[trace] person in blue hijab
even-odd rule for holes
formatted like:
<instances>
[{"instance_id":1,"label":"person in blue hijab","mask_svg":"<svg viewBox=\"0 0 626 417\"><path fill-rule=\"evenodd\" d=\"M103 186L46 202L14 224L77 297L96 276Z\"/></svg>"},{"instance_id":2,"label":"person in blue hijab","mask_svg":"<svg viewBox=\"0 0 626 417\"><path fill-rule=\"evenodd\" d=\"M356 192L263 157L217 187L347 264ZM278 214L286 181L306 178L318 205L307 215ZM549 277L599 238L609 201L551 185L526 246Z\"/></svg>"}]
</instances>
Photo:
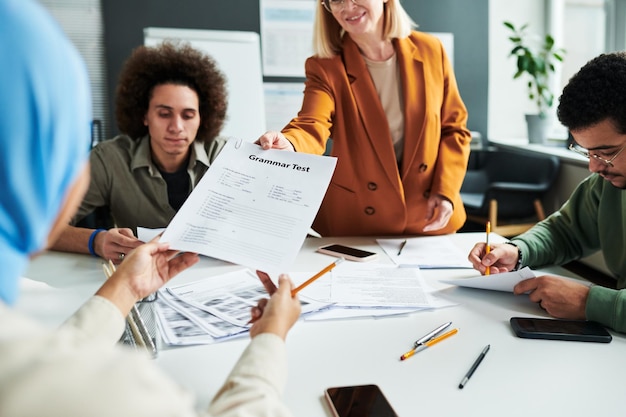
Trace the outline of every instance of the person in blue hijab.
<instances>
[{"instance_id":1,"label":"person in blue hijab","mask_svg":"<svg viewBox=\"0 0 626 417\"><path fill-rule=\"evenodd\" d=\"M0 177L4 186L0 196L0 262L3 272L0 278L0 297L6 304L13 304L17 295L17 278L24 270L32 253L42 248L47 238L48 232L61 207L66 191L84 166L89 148L91 108L88 80L81 60L64 36L47 37L47 33L59 33L58 29L35 5L17 0L4 0L0 16L0 60L2 64L0 83ZM27 24L37 27L38 31L24 30Z\"/></svg>"},{"instance_id":2,"label":"person in blue hijab","mask_svg":"<svg viewBox=\"0 0 626 417\"><path fill-rule=\"evenodd\" d=\"M88 78L82 59L58 26L41 5L32 0L0 0L0 181L3 185L0 194L0 378L0 416L189 416L197 414L193 397L167 378L147 356L116 344L124 330L126 316L136 301L155 291L175 275L198 261L198 255L190 253L177 254L165 244L153 241L136 248L116 271L80 309L56 330L46 329L11 308L18 296L19 280L31 257L51 243L76 211L89 184L88 154L90 139L91 105ZM263 300L251 311L256 321L250 330L252 340L220 392L208 409L208 414L216 416L263 415L283 416L290 414L279 399L286 377L286 354L284 342L287 333L300 315L300 302L290 294L292 283L283 275L271 300Z\"/></svg>"}]
</instances>

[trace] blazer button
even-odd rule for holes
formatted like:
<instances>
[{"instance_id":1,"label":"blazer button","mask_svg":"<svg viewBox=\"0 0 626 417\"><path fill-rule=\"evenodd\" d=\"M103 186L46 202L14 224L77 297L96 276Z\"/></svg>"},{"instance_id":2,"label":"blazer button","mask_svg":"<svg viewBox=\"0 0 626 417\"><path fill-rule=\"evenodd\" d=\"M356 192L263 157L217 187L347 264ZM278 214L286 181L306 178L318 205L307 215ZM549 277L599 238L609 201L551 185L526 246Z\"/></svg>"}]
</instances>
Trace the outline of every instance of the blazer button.
<instances>
[{"instance_id":1,"label":"blazer button","mask_svg":"<svg viewBox=\"0 0 626 417\"><path fill-rule=\"evenodd\" d=\"M430 190L426 191L423 193L423 197L427 199L430 197L430 191L428 191Z\"/></svg>"},{"instance_id":2,"label":"blazer button","mask_svg":"<svg viewBox=\"0 0 626 417\"><path fill-rule=\"evenodd\" d=\"M426 164L422 163L419 166L418 171L421 173L426 171L428 167Z\"/></svg>"},{"instance_id":3,"label":"blazer button","mask_svg":"<svg viewBox=\"0 0 626 417\"><path fill-rule=\"evenodd\" d=\"M368 185L368 189L372 191L378 190L377 189L377 184L373 182L369 182Z\"/></svg>"},{"instance_id":4,"label":"blazer button","mask_svg":"<svg viewBox=\"0 0 626 417\"><path fill-rule=\"evenodd\" d=\"M365 208L364 212L368 215L373 215L375 213L375 209L373 207L369 206Z\"/></svg>"}]
</instances>

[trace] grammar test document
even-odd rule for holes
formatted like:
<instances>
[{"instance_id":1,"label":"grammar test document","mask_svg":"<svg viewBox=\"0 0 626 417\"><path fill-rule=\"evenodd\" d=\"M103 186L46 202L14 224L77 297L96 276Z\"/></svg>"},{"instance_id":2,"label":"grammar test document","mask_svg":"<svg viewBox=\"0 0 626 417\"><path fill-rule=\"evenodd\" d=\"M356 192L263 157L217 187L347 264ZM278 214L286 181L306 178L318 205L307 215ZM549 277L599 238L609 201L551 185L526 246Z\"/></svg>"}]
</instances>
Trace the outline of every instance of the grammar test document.
<instances>
[{"instance_id":1,"label":"grammar test document","mask_svg":"<svg viewBox=\"0 0 626 417\"><path fill-rule=\"evenodd\" d=\"M287 272L296 258L325 194L336 165L336 158L295 152L275 150L264 150L255 144L231 138L227 143L161 236L161 242L169 242L172 249L194 252L267 272Z\"/></svg>"}]
</instances>

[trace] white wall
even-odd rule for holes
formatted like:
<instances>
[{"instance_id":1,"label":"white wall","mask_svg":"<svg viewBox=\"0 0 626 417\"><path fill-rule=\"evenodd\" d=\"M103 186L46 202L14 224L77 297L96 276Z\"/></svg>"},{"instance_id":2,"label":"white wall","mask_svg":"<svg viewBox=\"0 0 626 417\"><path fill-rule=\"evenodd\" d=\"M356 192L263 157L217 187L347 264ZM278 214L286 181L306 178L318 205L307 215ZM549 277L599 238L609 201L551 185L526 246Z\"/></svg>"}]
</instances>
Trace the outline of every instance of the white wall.
<instances>
[{"instance_id":1,"label":"white wall","mask_svg":"<svg viewBox=\"0 0 626 417\"><path fill-rule=\"evenodd\" d=\"M536 113L536 109L526 96L528 77L524 75L516 80L511 79L516 69L515 58L508 56L512 43L508 40L509 32L501 23L507 19L517 26L529 23L528 33L536 35L537 47L547 31L554 37L557 46L566 49L564 63L555 62L556 72L551 74L550 84L555 96L555 102L549 114L552 119L550 138L554 145L562 145L567 136L567 130L556 120L556 106L562 89L569 79L574 74L589 60L605 51L607 30L605 24L609 16L621 23L620 14L610 7L613 2L601 0L524 0L520 2L508 2L504 0L489 0L489 71L489 98L488 135L489 139L526 138L524 113Z\"/></svg>"},{"instance_id":2,"label":"white wall","mask_svg":"<svg viewBox=\"0 0 626 417\"><path fill-rule=\"evenodd\" d=\"M534 33L540 36L544 36L545 18L545 0L524 0L517 2L505 0L490 0L489 5L489 81L488 138L504 139L509 138L523 138L527 137L524 115L528 113L536 113L536 108L527 96L527 79L523 76L518 79L513 79L516 69L515 58L508 56L513 44L509 41L509 30L503 25L503 21L509 21L518 26L529 22L529 33Z\"/></svg>"}]
</instances>

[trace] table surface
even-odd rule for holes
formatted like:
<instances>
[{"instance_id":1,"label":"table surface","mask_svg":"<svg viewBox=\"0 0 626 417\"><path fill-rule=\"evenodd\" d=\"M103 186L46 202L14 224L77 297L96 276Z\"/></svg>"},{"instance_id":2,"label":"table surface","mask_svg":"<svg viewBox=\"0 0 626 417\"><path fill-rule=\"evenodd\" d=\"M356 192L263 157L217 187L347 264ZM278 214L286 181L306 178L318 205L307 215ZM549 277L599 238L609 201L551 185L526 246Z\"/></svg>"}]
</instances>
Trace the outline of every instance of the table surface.
<instances>
[{"instance_id":1,"label":"table surface","mask_svg":"<svg viewBox=\"0 0 626 417\"><path fill-rule=\"evenodd\" d=\"M323 397L324 389L335 386L378 384L400 416L457 416L462 414L488 416L561 416L618 415L624 412L623 389L620 376L626 371L626 336L611 331L614 340L610 344L520 339L510 330L509 319L513 316L547 317L546 313L524 295L456 287L441 283L438 279L476 276L476 270L422 270L426 281L438 290L436 295L459 304L448 308L417 312L402 316L325 321L301 321L294 326L287 339L290 373L283 399L295 416L332 416ZM83 255L46 252L33 261L25 276L51 285L55 290L27 289L15 307L52 327L59 324L99 287L104 279L99 259ZM217 391L248 342L247 337L210 345L161 349L155 363L166 373L197 396L199 407L204 409ZM379 263L392 263L373 238L307 238L292 271L317 271L333 258L314 252L317 247L330 243L341 243L380 253ZM410 349L416 339L448 320L459 329L458 334L404 361L399 360L400 355ZM213 259L203 258L201 262L174 279L171 284L179 284L222 274L241 267ZM485 235L480 233L459 233L450 237L465 253ZM486 344L491 344L491 349L464 389L458 389L459 383ZM572 277L568 271L555 267L540 271Z\"/></svg>"}]
</instances>

